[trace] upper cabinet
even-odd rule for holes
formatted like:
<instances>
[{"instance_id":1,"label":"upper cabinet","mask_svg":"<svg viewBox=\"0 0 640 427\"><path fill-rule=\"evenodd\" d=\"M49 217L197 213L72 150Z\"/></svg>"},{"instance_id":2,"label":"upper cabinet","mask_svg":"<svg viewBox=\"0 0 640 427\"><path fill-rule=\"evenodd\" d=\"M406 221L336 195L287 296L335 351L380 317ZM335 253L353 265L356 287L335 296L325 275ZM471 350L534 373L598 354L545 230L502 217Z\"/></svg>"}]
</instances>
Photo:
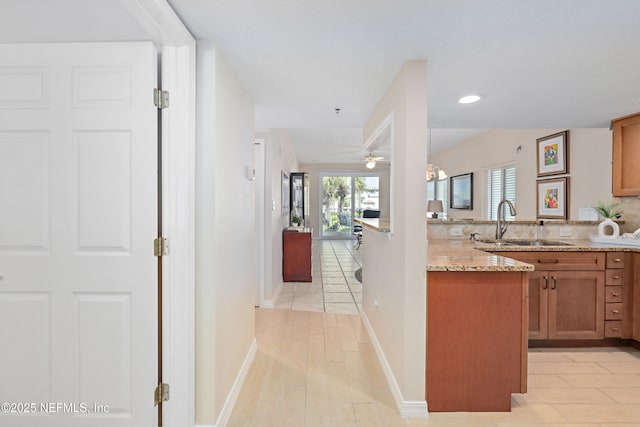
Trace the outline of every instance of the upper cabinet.
<instances>
[{"instance_id":1,"label":"upper cabinet","mask_svg":"<svg viewBox=\"0 0 640 427\"><path fill-rule=\"evenodd\" d=\"M619 118L612 121L611 126L613 133L613 172L612 181L613 187L612 191L614 196L640 196L640 169L638 166L640 163L640 112L636 114Z\"/></svg>"}]
</instances>

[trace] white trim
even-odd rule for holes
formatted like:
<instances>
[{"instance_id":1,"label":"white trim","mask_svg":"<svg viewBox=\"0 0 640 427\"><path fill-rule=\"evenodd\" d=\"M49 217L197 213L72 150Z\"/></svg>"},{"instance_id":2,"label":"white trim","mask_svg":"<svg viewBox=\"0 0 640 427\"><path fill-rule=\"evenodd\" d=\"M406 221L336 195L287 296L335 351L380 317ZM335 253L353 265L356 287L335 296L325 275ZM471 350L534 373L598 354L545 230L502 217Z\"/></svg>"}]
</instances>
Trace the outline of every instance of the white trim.
<instances>
[{"instance_id":1,"label":"white trim","mask_svg":"<svg viewBox=\"0 0 640 427\"><path fill-rule=\"evenodd\" d=\"M390 236L394 234L395 212L395 190L394 192L395 184L395 169L393 168L395 147L395 134L394 111L391 111L363 144L361 150L362 152L366 153L374 142L384 133L386 128L389 127L389 142L390 150L389 167L390 171L389 194L389 226Z\"/></svg>"},{"instance_id":2,"label":"white trim","mask_svg":"<svg viewBox=\"0 0 640 427\"><path fill-rule=\"evenodd\" d=\"M216 426L226 426L228 422L234 406L236 402L256 353L257 351L257 340L254 338L247 354L233 384L216 422Z\"/></svg>"},{"instance_id":3,"label":"white trim","mask_svg":"<svg viewBox=\"0 0 640 427\"><path fill-rule=\"evenodd\" d=\"M266 280L265 279L265 252L266 248L265 243L266 238L265 223L266 212L265 205L266 183L266 161L266 142L264 138L256 138L254 144L254 157L255 183L254 188L255 190L256 226L258 263L258 271L256 295L256 306L265 307L264 293Z\"/></svg>"},{"instance_id":4,"label":"white trim","mask_svg":"<svg viewBox=\"0 0 640 427\"><path fill-rule=\"evenodd\" d=\"M381 346L369 321L364 310L361 314L362 321L368 333L379 360L388 383L400 416L404 418L424 418L428 417L428 409L426 401L405 401L403 397L402 393L391 368L385 356Z\"/></svg>"},{"instance_id":5,"label":"white trim","mask_svg":"<svg viewBox=\"0 0 640 427\"><path fill-rule=\"evenodd\" d=\"M195 284L195 163L196 41L166 0L120 0L120 2L157 43L162 56L162 88L170 91L170 108L163 112L163 187L163 234L171 240L171 256L163 258L164 291L168 297L164 299L163 316L164 329L163 340L163 381L170 384L172 391L171 401L163 406L163 424L167 427L192 427L195 422L195 340L194 335L195 310L194 306Z\"/></svg>"},{"instance_id":6,"label":"white trim","mask_svg":"<svg viewBox=\"0 0 640 427\"><path fill-rule=\"evenodd\" d=\"M171 255L163 259L165 275L168 280L163 318L165 326L164 347L163 380L171 385L172 397L166 408L166 413L163 417L163 423L166 427L175 426L190 426L194 424L195 356L195 300L195 251L195 174L195 48L188 47L164 47L162 53L163 87L170 91L171 107L163 111L163 147L164 192L163 197L164 233L171 241Z\"/></svg>"},{"instance_id":7,"label":"white trim","mask_svg":"<svg viewBox=\"0 0 640 427\"><path fill-rule=\"evenodd\" d=\"M123 7L128 10L131 16L136 19L143 28L149 32L154 41L164 46L177 46L192 45L195 41L195 39L166 0L119 0Z\"/></svg>"},{"instance_id":8,"label":"white trim","mask_svg":"<svg viewBox=\"0 0 640 427\"><path fill-rule=\"evenodd\" d=\"M272 309L275 307L275 303L277 300L282 290L283 286L283 281L279 281L277 289L272 293L272 298L268 300L263 300L261 307L261 308Z\"/></svg>"}]
</instances>

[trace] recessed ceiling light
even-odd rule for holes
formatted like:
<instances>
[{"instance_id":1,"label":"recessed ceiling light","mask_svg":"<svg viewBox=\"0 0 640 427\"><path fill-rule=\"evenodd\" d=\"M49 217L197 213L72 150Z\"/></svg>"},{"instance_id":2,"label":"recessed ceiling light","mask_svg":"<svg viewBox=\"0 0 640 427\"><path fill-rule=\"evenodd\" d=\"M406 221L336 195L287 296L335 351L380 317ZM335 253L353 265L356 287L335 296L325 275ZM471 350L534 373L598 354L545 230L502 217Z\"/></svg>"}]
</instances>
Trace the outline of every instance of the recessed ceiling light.
<instances>
[{"instance_id":1,"label":"recessed ceiling light","mask_svg":"<svg viewBox=\"0 0 640 427\"><path fill-rule=\"evenodd\" d=\"M474 103L480 100L482 98L478 95L469 95L461 98L457 101L461 104L469 104Z\"/></svg>"}]
</instances>

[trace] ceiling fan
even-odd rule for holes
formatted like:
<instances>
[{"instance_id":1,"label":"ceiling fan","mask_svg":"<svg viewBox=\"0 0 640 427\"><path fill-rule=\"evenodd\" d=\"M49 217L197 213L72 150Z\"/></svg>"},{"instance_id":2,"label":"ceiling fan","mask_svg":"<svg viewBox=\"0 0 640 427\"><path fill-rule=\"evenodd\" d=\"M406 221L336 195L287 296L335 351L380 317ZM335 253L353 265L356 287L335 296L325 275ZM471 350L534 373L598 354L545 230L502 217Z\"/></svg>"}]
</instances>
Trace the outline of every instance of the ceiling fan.
<instances>
[{"instance_id":1,"label":"ceiling fan","mask_svg":"<svg viewBox=\"0 0 640 427\"><path fill-rule=\"evenodd\" d=\"M369 153L369 156L365 157L365 161L367 169L373 169L378 161L384 160L384 157L376 157L371 154L373 153Z\"/></svg>"}]
</instances>

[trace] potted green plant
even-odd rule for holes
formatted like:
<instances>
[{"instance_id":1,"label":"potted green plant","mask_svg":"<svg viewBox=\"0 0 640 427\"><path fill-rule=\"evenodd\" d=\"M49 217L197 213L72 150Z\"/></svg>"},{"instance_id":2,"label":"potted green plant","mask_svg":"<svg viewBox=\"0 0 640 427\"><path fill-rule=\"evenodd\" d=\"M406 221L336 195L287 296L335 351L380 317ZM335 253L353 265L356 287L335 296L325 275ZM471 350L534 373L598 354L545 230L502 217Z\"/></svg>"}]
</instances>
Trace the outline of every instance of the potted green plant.
<instances>
[{"instance_id":1,"label":"potted green plant","mask_svg":"<svg viewBox=\"0 0 640 427\"><path fill-rule=\"evenodd\" d=\"M615 219L621 218L622 212L617 209L618 204L611 201L600 200L594 208L604 219L598 226L598 235L601 237L606 237L615 238L619 237L620 232L619 229L619 225L612 220ZM609 229L612 233L608 234Z\"/></svg>"},{"instance_id":2,"label":"potted green plant","mask_svg":"<svg viewBox=\"0 0 640 427\"><path fill-rule=\"evenodd\" d=\"M300 222L300 217L296 216L298 215L293 215L292 218L292 223L294 226L298 226Z\"/></svg>"},{"instance_id":3,"label":"potted green plant","mask_svg":"<svg viewBox=\"0 0 640 427\"><path fill-rule=\"evenodd\" d=\"M594 208L603 218L607 219L620 218L622 213L622 212L617 209L618 204L612 201L608 201L600 200Z\"/></svg>"}]
</instances>

